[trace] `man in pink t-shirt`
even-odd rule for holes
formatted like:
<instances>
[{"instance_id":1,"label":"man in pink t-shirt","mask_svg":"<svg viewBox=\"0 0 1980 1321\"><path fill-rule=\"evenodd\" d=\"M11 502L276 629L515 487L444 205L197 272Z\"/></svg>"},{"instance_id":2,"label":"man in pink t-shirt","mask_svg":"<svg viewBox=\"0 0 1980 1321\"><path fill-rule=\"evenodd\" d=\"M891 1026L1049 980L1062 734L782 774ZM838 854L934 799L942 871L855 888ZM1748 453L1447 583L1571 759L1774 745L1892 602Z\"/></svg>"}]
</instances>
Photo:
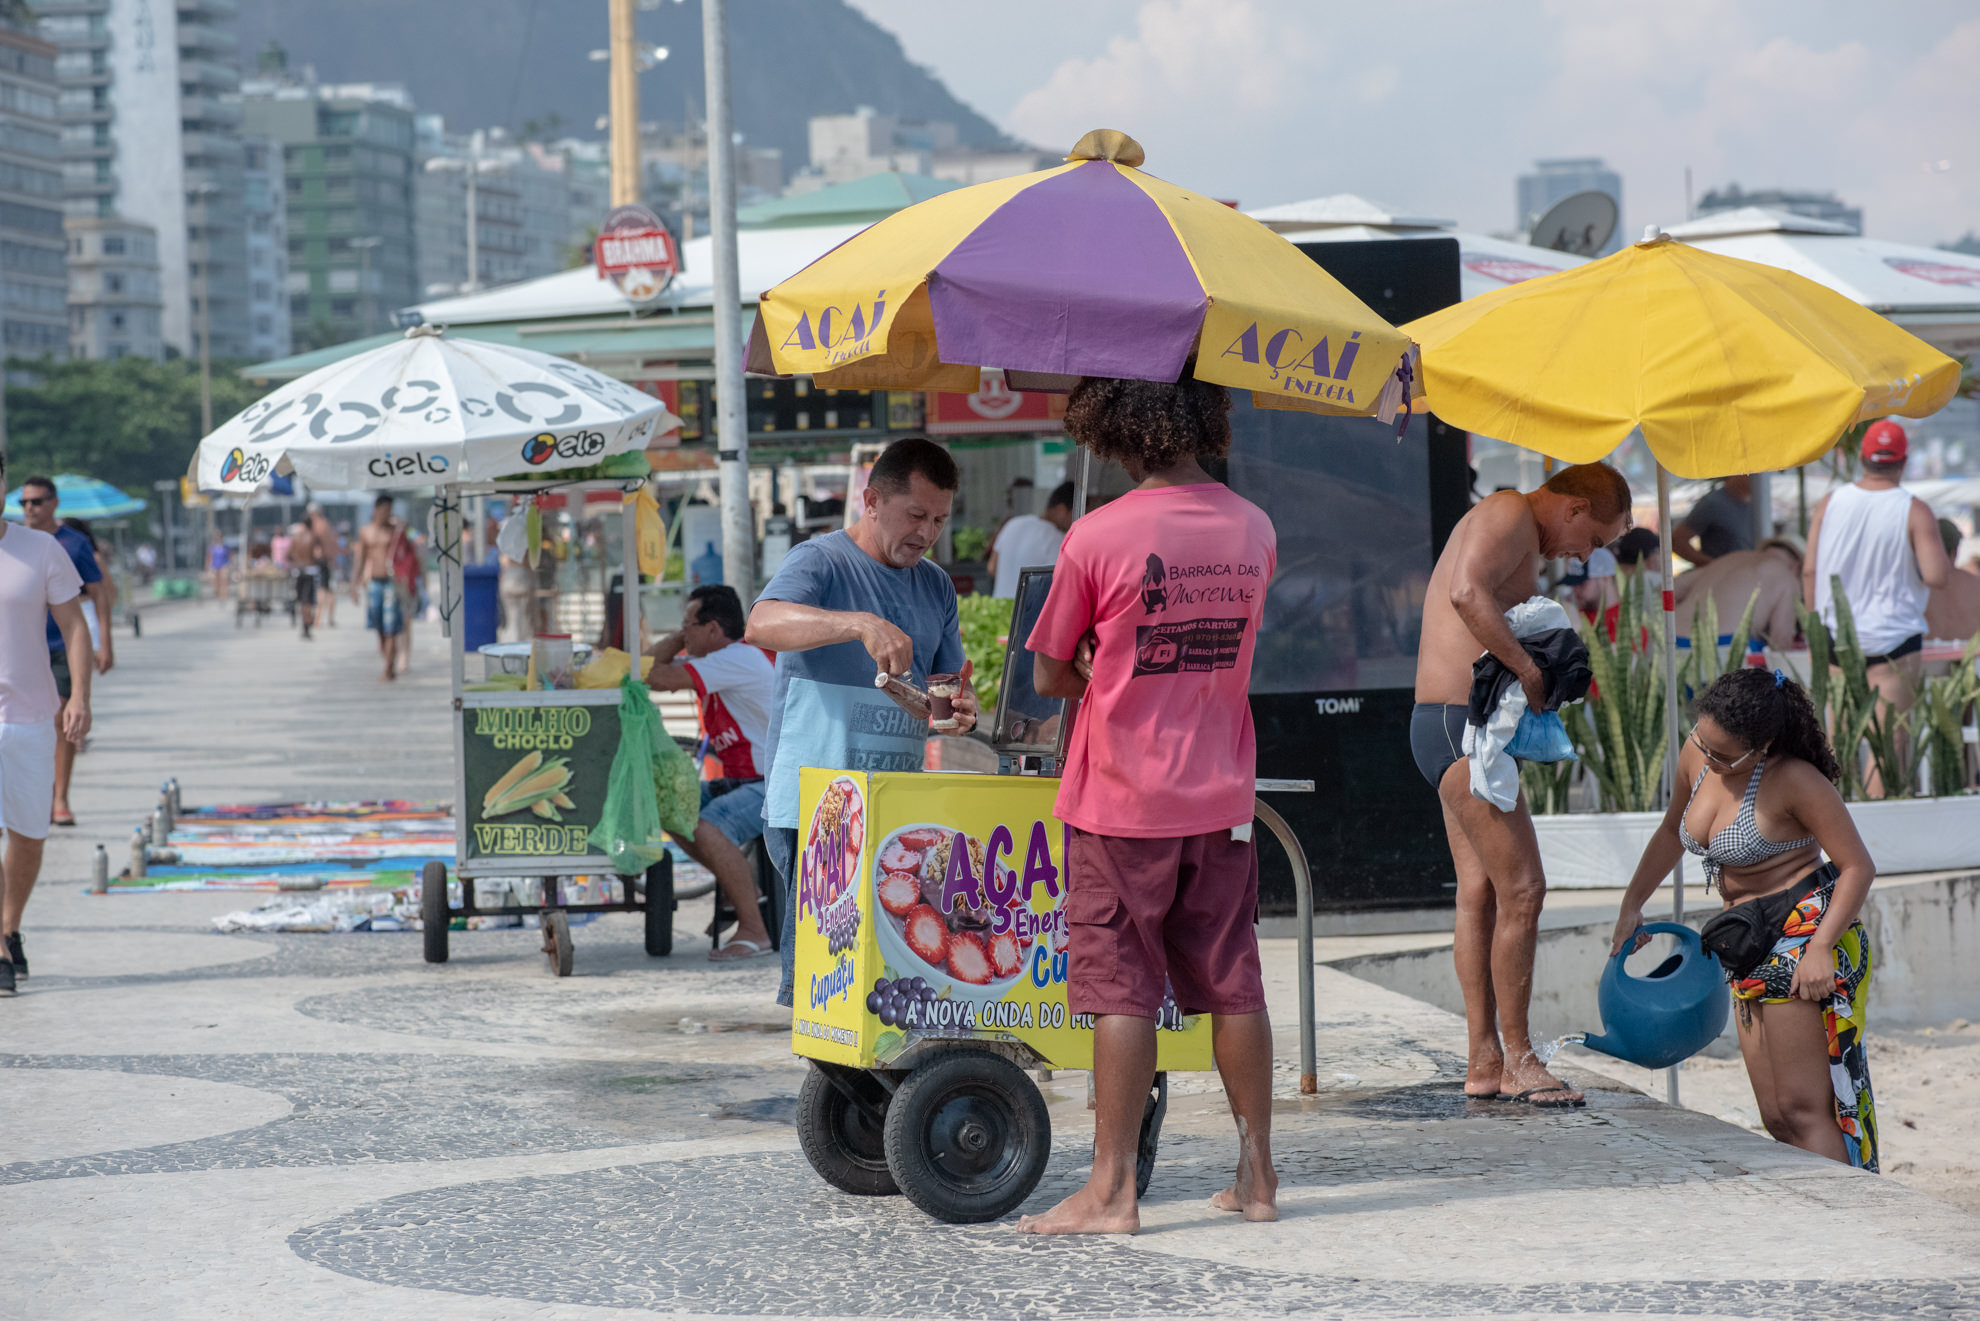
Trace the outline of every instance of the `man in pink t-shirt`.
<instances>
[{"instance_id":1,"label":"man in pink t-shirt","mask_svg":"<svg viewBox=\"0 0 1980 1321\"><path fill-rule=\"evenodd\" d=\"M1255 931L1258 873L1251 837L1256 765L1248 686L1266 590L1276 567L1276 537L1266 514L1210 477L1198 460L1220 458L1230 446L1227 391L1191 378L1172 384L1090 378L1068 400L1065 428L1097 457L1120 461L1138 488L1074 523L1063 541L1049 597L1028 640L1040 695L1080 698L1055 812L1068 826L1069 1010L1095 1015L1096 1120L1094 1163L1087 1186L1044 1215L1021 1220L1020 1230L1042 1233L1119 1233L1137 1230L1136 1151L1142 1113L1155 1073L1157 1023L1176 1013L1212 1013L1215 1054L1241 1137L1236 1179L1212 1204L1256 1221L1276 1219L1276 1179L1269 1148L1272 1048Z\"/></svg>"},{"instance_id":2,"label":"man in pink t-shirt","mask_svg":"<svg viewBox=\"0 0 1980 1321\"><path fill-rule=\"evenodd\" d=\"M66 549L51 535L19 524L0 522L0 831L5 837L4 865L0 865L0 996L12 995L28 968L20 927L27 899L38 877L45 840L52 816L57 737L80 745L90 725L90 642L80 603L82 580ZM72 671L72 691L65 704L57 689L45 629L51 616L71 655L84 658ZM28 486L22 496L24 509L38 498L54 499L53 487ZM0 499L5 495L4 455L0 455Z\"/></svg>"}]
</instances>

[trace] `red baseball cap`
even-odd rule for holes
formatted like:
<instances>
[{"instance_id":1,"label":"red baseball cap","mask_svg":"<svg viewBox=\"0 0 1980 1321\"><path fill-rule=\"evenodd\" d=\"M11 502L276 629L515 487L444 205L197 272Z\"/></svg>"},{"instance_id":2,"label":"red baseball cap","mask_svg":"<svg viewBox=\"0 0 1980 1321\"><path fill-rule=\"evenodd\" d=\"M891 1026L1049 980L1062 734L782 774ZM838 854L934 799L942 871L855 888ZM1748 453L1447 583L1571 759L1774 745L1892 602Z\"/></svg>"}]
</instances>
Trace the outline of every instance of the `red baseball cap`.
<instances>
[{"instance_id":1,"label":"red baseball cap","mask_svg":"<svg viewBox=\"0 0 1980 1321\"><path fill-rule=\"evenodd\" d=\"M1908 441L1905 431L1896 423L1886 419L1875 422L1867 430L1860 446L1860 458L1866 462L1892 464L1906 462L1908 455Z\"/></svg>"}]
</instances>

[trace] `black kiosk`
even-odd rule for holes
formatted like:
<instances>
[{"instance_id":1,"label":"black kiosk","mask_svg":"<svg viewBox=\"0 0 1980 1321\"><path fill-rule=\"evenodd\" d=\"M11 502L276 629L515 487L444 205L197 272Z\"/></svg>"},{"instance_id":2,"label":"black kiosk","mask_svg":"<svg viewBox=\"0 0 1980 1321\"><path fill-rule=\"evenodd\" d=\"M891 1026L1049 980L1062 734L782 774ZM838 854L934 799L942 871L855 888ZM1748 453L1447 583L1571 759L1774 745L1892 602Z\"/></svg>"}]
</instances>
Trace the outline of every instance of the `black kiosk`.
<instances>
[{"instance_id":1,"label":"black kiosk","mask_svg":"<svg viewBox=\"0 0 1980 1321\"><path fill-rule=\"evenodd\" d=\"M1467 434L1419 413L1398 441L1392 426L1375 420L1254 409L1246 392L1234 392L1233 443L1224 480L1271 515L1278 537L1278 573L1269 590L1251 685L1260 778L1313 780L1314 793L1269 795L1312 861L1315 909L1334 912L1453 904L1456 884L1436 797L1414 767L1407 741L1422 609L1435 557L1472 501ZM1449 238L1303 244L1300 248L1386 320L1399 325L1461 300L1458 244ZM1261 836L1261 905L1267 913L1290 913L1294 902L1290 871L1277 844Z\"/></svg>"}]
</instances>

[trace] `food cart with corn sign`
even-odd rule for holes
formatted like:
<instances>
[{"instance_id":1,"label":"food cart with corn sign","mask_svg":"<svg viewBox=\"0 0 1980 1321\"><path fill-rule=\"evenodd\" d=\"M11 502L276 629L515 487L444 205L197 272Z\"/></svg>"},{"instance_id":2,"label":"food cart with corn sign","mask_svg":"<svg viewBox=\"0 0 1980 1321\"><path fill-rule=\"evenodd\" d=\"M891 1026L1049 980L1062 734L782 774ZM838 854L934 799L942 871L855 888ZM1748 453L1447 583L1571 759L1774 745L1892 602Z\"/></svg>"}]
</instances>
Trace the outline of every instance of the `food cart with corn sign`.
<instances>
[{"instance_id":1,"label":"food cart with corn sign","mask_svg":"<svg viewBox=\"0 0 1980 1321\"><path fill-rule=\"evenodd\" d=\"M275 475L293 473L325 489L405 489L413 475L434 481L432 545L440 569L440 618L450 640L457 836L455 866L428 862L420 886L425 960L445 962L455 919L519 915L539 918L551 971L568 976L573 960L569 913L643 912L646 951L656 957L671 952L674 902L671 864L663 849L636 875L614 871L626 855L600 830L614 762L630 733L623 725L631 686L581 687L569 639L537 638L523 676L513 683L489 674L470 676L462 624L464 515L469 499L499 495L521 509L552 493L580 500L603 493L621 504L625 581L637 582L645 449L653 436L679 423L655 398L578 363L525 349L449 337L439 327L417 326L400 340L320 369L261 399L202 440L195 463L201 489L251 494ZM638 655L640 593L627 592L624 635Z\"/></svg>"}]
</instances>

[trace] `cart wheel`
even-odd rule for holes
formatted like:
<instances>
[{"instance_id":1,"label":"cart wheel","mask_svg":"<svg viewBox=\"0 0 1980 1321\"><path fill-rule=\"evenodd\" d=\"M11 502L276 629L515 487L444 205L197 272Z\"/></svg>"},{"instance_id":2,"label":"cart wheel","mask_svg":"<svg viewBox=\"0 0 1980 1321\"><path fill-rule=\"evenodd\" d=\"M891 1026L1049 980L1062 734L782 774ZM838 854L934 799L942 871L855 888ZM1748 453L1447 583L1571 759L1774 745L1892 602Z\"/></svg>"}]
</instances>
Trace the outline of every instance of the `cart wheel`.
<instances>
[{"instance_id":1,"label":"cart wheel","mask_svg":"<svg viewBox=\"0 0 1980 1321\"><path fill-rule=\"evenodd\" d=\"M450 916L446 883L447 871L444 863L436 860L424 864L421 875L421 911L424 957L428 963L445 963L449 956L449 926Z\"/></svg>"},{"instance_id":2,"label":"cart wheel","mask_svg":"<svg viewBox=\"0 0 1980 1321\"><path fill-rule=\"evenodd\" d=\"M797 1098L796 1126L802 1149L815 1171L831 1186L856 1196L889 1196L900 1192L886 1160L884 1124L890 1097L865 1070L813 1061Z\"/></svg>"},{"instance_id":3,"label":"cart wheel","mask_svg":"<svg viewBox=\"0 0 1980 1321\"><path fill-rule=\"evenodd\" d=\"M1161 1129L1166 1113L1169 1091L1166 1071L1158 1071L1145 1105L1137 1147L1136 1174L1136 1198L1145 1197L1153 1174Z\"/></svg>"},{"instance_id":4,"label":"cart wheel","mask_svg":"<svg viewBox=\"0 0 1980 1321\"><path fill-rule=\"evenodd\" d=\"M567 915L562 910L550 910L543 913L541 919L543 938L541 949L548 956L554 976L565 977L571 975L573 964L573 951Z\"/></svg>"},{"instance_id":5,"label":"cart wheel","mask_svg":"<svg viewBox=\"0 0 1980 1321\"><path fill-rule=\"evenodd\" d=\"M671 856L664 856L644 873L644 942L647 955L654 957L670 956L673 945L673 919L676 907Z\"/></svg>"},{"instance_id":6,"label":"cart wheel","mask_svg":"<svg viewBox=\"0 0 1980 1321\"><path fill-rule=\"evenodd\" d=\"M975 1223L999 1218L1020 1204L1033 1190L1044 1172L1050 1149L1050 1119L1042 1098L1023 1070L1000 1055L968 1049L937 1053L915 1069L895 1093L885 1119L885 1146L889 1169L902 1192L924 1212L950 1223Z\"/></svg>"}]
</instances>

